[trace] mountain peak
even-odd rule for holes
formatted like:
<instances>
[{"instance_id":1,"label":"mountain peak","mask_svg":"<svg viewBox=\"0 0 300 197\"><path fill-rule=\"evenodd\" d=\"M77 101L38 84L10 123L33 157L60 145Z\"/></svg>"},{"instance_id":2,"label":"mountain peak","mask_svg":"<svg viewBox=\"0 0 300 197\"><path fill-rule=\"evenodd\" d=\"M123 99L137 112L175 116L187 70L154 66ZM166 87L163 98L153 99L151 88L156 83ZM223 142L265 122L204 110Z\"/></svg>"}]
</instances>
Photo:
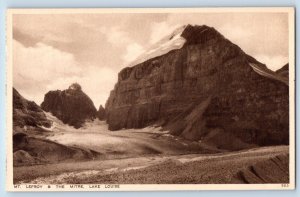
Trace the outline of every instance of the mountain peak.
<instances>
[{"instance_id":1,"label":"mountain peak","mask_svg":"<svg viewBox=\"0 0 300 197\"><path fill-rule=\"evenodd\" d=\"M76 83L71 84L68 89L70 90L81 91L82 89L80 85L81 84L79 84L75 82Z\"/></svg>"},{"instance_id":2,"label":"mountain peak","mask_svg":"<svg viewBox=\"0 0 300 197\"><path fill-rule=\"evenodd\" d=\"M225 39L223 35L213 28L206 25L193 25L187 24L177 28L171 33L152 45L142 54L127 66L131 67L146 61L153 58L164 55L173 50L179 49L186 45L203 44L207 41L212 40L216 40Z\"/></svg>"},{"instance_id":3,"label":"mountain peak","mask_svg":"<svg viewBox=\"0 0 300 197\"><path fill-rule=\"evenodd\" d=\"M212 39L225 39L223 35L221 34L215 29L206 25L194 25L194 26L189 24L189 25L186 26L181 35L182 37L186 39L186 43L184 44L200 44Z\"/></svg>"},{"instance_id":4,"label":"mountain peak","mask_svg":"<svg viewBox=\"0 0 300 197\"><path fill-rule=\"evenodd\" d=\"M89 119L94 120L92 119L96 118L97 111L91 99L82 91L81 86L77 83L72 83L67 90L59 91L61 90L54 91L50 91L45 95L43 103L41 105L42 109L47 112L51 112L55 116L66 124L68 124L77 128L81 127L85 121Z\"/></svg>"}]
</instances>

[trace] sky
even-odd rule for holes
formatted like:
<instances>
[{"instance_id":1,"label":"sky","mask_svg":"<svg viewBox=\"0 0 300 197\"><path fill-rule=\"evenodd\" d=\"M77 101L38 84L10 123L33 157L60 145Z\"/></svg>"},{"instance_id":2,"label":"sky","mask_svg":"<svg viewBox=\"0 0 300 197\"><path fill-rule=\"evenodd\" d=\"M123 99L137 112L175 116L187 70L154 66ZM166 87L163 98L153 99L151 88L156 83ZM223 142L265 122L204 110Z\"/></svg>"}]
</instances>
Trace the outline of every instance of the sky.
<instances>
[{"instance_id":1,"label":"sky","mask_svg":"<svg viewBox=\"0 0 300 197\"><path fill-rule=\"evenodd\" d=\"M128 65L155 43L178 27L187 24L212 26L227 38L239 46L247 53L266 65L272 70L277 70L288 62L288 17L286 13L159 13L144 13L90 14L14 14L13 19L13 85L26 99L35 101L38 105L42 102L46 93L51 90L63 90L68 88L72 83L76 82L80 84L84 92L93 100L95 107L99 108L100 104L104 106L107 99L117 80L119 71Z\"/></svg>"}]
</instances>

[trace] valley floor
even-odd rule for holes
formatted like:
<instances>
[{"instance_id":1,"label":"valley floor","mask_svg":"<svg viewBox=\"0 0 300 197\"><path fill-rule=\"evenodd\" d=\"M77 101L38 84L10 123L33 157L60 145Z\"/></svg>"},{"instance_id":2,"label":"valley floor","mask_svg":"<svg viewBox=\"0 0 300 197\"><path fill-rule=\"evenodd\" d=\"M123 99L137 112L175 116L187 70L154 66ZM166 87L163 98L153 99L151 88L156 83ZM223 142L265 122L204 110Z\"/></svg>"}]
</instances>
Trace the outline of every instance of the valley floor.
<instances>
[{"instance_id":1,"label":"valley floor","mask_svg":"<svg viewBox=\"0 0 300 197\"><path fill-rule=\"evenodd\" d=\"M72 159L53 162L49 159L48 163L29 165L14 166L14 184L26 183L47 184L155 184L188 184L251 183L289 183L289 146L281 146L261 147L240 151L229 152L222 150L210 145L201 143L201 141L196 142L186 141L180 138L172 136L158 128L150 127L143 129L130 129L114 132L108 131L107 126L104 122L99 121L87 123L85 127L77 129L65 125L49 114L46 115L54 122L54 126L37 138L45 139L58 144L69 147L76 147L77 149L91 150L97 153L93 158L85 159ZM40 153L45 158L55 158L51 152L56 151L49 146L48 150ZM39 149L39 146L33 148ZM61 151L66 149L58 149Z\"/></svg>"}]
</instances>

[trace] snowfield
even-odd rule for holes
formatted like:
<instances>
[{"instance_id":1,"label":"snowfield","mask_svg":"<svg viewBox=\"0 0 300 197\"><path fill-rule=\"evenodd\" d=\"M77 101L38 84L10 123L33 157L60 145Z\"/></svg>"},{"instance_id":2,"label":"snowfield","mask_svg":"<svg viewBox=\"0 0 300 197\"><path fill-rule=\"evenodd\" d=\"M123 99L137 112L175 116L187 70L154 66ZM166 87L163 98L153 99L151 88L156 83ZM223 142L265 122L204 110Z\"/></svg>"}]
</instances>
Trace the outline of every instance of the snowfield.
<instances>
[{"instance_id":1,"label":"snowfield","mask_svg":"<svg viewBox=\"0 0 300 197\"><path fill-rule=\"evenodd\" d=\"M178 28L172 33L172 34L165 37L161 39L161 40L154 44L149 48L135 60L128 65L129 67L134 66L141 63L153 58L164 55L173 50L182 48L186 41L185 38L181 37L181 35L186 26L182 26Z\"/></svg>"},{"instance_id":2,"label":"snowfield","mask_svg":"<svg viewBox=\"0 0 300 197\"><path fill-rule=\"evenodd\" d=\"M95 151L101 154L103 158L127 157L148 154L175 154L192 150L187 144L190 143L183 140L179 140L175 137L168 134L168 131L162 131L162 127L148 127L141 129L125 129L118 131L108 131L108 125L103 121L96 120L87 122L82 128L76 129L75 128L64 124L50 113L46 113L47 118L54 122L51 128L51 132L45 137L49 140L68 146L76 147ZM203 149L202 148L199 142L196 146L193 142L193 150L196 151Z\"/></svg>"}]
</instances>

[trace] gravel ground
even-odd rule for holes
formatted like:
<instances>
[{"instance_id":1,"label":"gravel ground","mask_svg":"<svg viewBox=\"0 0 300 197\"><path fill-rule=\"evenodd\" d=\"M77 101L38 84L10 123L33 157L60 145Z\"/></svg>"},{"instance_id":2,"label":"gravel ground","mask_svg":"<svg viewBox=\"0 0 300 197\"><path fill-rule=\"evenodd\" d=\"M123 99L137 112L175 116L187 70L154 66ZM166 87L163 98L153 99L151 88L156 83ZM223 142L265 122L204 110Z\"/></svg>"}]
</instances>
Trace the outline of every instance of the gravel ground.
<instances>
[{"instance_id":1,"label":"gravel ground","mask_svg":"<svg viewBox=\"0 0 300 197\"><path fill-rule=\"evenodd\" d=\"M288 183L289 179L288 154L289 150L289 146L275 146L273 147L265 147L229 153L207 154L195 154L170 156L164 155L150 156L122 159L117 159L101 161L102 160L73 163L66 163L19 167L14 169L15 179L15 183L74 184L106 184L110 183L117 184L207 184L246 183Z\"/></svg>"}]
</instances>

